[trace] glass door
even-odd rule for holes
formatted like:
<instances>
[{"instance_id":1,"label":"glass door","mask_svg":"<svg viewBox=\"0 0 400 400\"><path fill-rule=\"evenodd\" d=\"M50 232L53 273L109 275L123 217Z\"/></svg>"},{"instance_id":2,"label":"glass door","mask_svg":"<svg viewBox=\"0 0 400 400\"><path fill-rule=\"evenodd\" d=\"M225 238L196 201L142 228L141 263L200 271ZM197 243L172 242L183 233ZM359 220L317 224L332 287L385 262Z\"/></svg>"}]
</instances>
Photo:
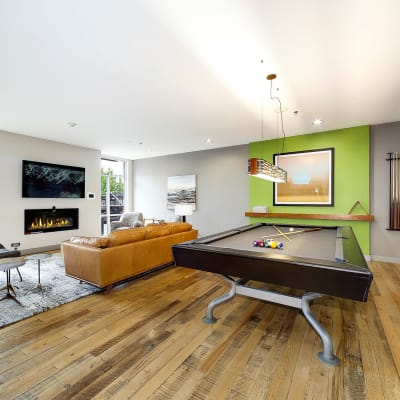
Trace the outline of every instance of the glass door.
<instances>
[{"instance_id":1,"label":"glass door","mask_svg":"<svg viewBox=\"0 0 400 400\"><path fill-rule=\"evenodd\" d=\"M101 158L101 225L102 235L107 235L110 231L110 222L119 220L121 215L125 211L126 197L126 160L107 158Z\"/></svg>"}]
</instances>

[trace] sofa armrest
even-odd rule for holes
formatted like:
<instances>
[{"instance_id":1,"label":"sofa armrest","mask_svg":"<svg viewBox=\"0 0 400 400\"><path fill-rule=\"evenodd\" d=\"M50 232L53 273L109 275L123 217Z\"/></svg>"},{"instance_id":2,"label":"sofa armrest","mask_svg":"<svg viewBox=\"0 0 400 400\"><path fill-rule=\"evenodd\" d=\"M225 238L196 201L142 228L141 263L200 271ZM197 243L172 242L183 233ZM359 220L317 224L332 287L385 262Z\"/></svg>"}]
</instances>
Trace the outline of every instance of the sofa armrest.
<instances>
[{"instance_id":1,"label":"sofa armrest","mask_svg":"<svg viewBox=\"0 0 400 400\"><path fill-rule=\"evenodd\" d=\"M102 258L101 256L103 249L85 245L71 243L65 241L62 245L62 251L65 269L65 273L70 276L77 278L77 279L91 283L101 287L101 270Z\"/></svg>"}]
</instances>

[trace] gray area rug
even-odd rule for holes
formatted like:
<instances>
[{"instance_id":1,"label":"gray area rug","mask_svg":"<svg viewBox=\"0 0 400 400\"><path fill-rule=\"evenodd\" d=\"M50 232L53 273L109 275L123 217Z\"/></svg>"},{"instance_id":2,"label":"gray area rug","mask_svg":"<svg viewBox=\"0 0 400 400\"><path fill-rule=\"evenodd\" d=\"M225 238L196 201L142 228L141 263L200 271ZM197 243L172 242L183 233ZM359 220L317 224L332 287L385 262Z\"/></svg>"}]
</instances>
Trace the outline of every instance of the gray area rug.
<instances>
[{"instance_id":1,"label":"gray area rug","mask_svg":"<svg viewBox=\"0 0 400 400\"><path fill-rule=\"evenodd\" d=\"M43 292L37 288L38 282L38 262L35 260L26 260L26 264L19 268L23 279L22 283L15 268L11 270L11 283L15 290L17 299L21 302L22 307L11 299L6 299L0 302L0 327L7 325L53 308L99 291L100 289L85 283L80 284L78 280L66 276L63 262L60 253L56 253L47 258L42 260L40 265L41 273L41 283L43 288ZM6 284L6 276L5 272L0 272L0 299L7 293L4 287Z\"/></svg>"}]
</instances>

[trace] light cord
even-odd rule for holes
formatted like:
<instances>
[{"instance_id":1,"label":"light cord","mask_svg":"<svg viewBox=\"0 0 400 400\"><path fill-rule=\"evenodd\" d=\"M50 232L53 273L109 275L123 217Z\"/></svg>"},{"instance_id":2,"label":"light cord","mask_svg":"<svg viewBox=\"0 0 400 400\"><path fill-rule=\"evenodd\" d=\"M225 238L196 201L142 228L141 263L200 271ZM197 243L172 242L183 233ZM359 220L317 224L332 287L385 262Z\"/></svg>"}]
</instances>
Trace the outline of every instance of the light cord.
<instances>
[{"instance_id":1,"label":"light cord","mask_svg":"<svg viewBox=\"0 0 400 400\"><path fill-rule=\"evenodd\" d=\"M270 79L270 96L271 100L277 100L279 103L279 109L281 124L281 128L283 135L282 149L281 153L285 152L284 151L285 140L286 136L284 128L283 115L282 108L282 104L280 98L277 96L272 96L272 80L274 79Z\"/></svg>"}]
</instances>

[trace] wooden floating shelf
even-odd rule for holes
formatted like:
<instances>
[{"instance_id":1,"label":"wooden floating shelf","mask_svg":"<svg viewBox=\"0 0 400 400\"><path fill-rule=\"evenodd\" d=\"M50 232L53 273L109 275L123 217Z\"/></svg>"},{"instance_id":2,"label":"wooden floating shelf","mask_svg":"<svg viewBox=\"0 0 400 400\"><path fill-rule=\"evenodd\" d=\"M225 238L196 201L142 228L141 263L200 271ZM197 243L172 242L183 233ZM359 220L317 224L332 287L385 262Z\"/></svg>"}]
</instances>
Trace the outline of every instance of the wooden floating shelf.
<instances>
[{"instance_id":1,"label":"wooden floating shelf","mask_svg":"<svg viewBox=\"0 0 400 400\"><path fill-rule=\"evenodd\" d=\"M328 220L337 220L360 221L374 221L374 215L345 214L313 214L291 213L265 213L245 212L246 217L271 218L280 218L305 219Z\"/></svg>"}]
</instances>

